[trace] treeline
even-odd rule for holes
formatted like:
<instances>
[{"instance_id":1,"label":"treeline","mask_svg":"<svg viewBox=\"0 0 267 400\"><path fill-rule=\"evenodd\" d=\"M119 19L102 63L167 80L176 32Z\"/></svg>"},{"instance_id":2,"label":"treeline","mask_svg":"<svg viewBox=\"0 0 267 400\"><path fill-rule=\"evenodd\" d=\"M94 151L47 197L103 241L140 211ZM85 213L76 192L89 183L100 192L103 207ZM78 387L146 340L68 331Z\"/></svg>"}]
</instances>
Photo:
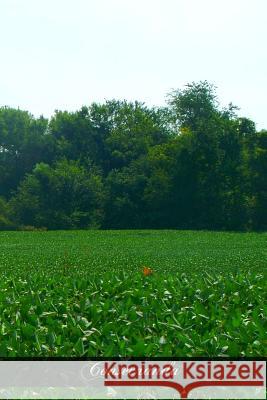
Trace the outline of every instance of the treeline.
<instances>
[{"instance_id":1,"label":"treeline","mask_svg":"<svg viewBox=\"0 0 267 400\"><path fill-rule=\"evenodd\" d=\"M103 104L94 103L75 112L57 111L51 119L35 118L27 112L6 107L0 108L0 229L11 229L30 226L38 228L57 229L102 228L159 228L245 230L267 230L267 130L257 132L253 120L238 117L234 106L230 104L227 108L221 108L217 100L215 88L207 81L187 85L184 89L170 92L166 108L149 108L140 102L107 101Z\"/></svg>"}]
</instances>

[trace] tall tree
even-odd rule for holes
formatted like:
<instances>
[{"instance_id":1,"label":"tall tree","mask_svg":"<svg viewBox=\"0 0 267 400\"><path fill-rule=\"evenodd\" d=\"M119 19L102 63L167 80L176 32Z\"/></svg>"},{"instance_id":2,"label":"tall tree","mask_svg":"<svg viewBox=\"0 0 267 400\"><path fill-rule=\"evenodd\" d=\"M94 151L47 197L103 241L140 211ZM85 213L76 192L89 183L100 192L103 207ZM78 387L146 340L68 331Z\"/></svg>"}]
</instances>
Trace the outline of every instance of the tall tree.
<instances>
[{"instance_id":1,"label":"tall tree","mask_svg":"<svg viewBox=\"0 0 267 400\"><path fill-rule=\"evenodd\" d=\"M37 164L32 173L27 175L25 179L20 185L17 194L11 201L12 206L19 223L26 225L31 225L39 227L46 227L52 229L84 228L95 227L100 227L104 216L105 191L103 185L102 178L97 169L92 167L90 171L86 170L75 161L68 161L65 159L56 163L54 167L48 165L43 163Z\"/></svg>"},{"instance_id":2,"label":"tall tree","mask_svg":"<svg viewBox=\"0 0 267 400\"><path fill-rule=\"evenodd\" d=\"M265 230L267 229L267 130L263 130L257 133L257 137L256 144L254 150L251 154L250 163L251 182L252 192L251 202L252 214L252 226L254 229Z\"/></svg>"},{"instance_id":3,"label":"tall tree","mask_svg":"<svg viewBox=\"0 0 267 400\"><path fill-rule=\"evenodd\" d=\"M18 224L44 226L53 229L93 227L116 228L179 228L202 229L266 229L266 131L257 132L253 121L238 117L235 106L231 104L225 108L220 107L216 94L216 88L206 81L190 83L183 89L169 93L167 107L162 108L148 107L142 103L112 100L100 104L94 103L75 112L57 111L49 121L42 117L36 118L27 112L6 107L0 108L0 211L2 221L9 224L12 209Z\"/></svg>"},{"instance_id":4,"label":"tall tree","mask_svg":"<svg viewBox=\"0 0 267 400\"><path fill-rule=\"evenodd\" d=\"M26 173L30 172L36 163L42 161L49 161L50 141L50 137L46 134L48 121L42 117L36 119L26 111L4 107L0 109L0 195L10 197L12 189L14 191L19 183Z\"/></svg>"}]
</instances>

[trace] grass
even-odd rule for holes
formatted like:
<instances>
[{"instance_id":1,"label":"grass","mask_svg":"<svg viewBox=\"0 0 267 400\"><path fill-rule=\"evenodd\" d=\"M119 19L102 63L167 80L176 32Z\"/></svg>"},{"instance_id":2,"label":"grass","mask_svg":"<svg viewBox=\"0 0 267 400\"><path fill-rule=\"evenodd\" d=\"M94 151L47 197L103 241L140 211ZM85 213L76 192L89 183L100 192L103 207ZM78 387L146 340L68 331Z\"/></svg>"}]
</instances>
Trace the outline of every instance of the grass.
<instances>
[{"instance_id":1,"label":"grass","mask_svg":"<svg viewBox=\"0 0 267 400\"><path fill-rule=\"evenodd\" d=\"M178 231L59 231L55 232L0 232L0 356L104 356L108 357L129 356L267 356L267 306L266 297L267 234ZM143 265L153 269L153 275L142 276Z\"/></svg>"}]
</instances>

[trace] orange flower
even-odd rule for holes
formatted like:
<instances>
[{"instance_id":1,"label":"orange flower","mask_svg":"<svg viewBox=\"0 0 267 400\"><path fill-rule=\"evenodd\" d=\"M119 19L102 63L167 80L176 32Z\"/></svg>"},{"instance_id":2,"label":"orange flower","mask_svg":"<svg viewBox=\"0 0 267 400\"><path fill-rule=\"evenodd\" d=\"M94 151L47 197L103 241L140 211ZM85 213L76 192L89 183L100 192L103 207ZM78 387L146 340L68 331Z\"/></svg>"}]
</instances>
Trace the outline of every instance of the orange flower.
<instances>
[{"instance_id":1,"label":"orange flower","mask_svg":"<svg viewBox=\"0 0 267 400\"><path fill-rule=\"evenodd\" d=\"M143 275L146 276L150 275L154 272L153 271L151 268L147 267L143 267Z\"/></svg>"}]
</instances>

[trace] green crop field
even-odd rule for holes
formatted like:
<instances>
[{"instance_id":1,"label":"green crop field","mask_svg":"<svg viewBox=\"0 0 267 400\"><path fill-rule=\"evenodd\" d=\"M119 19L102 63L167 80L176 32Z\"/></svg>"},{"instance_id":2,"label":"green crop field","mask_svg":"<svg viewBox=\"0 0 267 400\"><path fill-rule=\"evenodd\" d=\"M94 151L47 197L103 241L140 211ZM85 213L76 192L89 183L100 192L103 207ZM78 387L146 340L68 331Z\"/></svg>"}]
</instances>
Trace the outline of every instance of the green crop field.
<instances>
[{"instance_id":1,"label":"green crop field","mask_svg":"<svg viewBox=\"0 0 267 400\"><path fill-rule=\"evenodd\" d=\"M267 356L267 304L266 300L267 286L267 234L178 231L59 231L55 232L0 232L0 356L175 356ZM154 271L150 276L143 276L143 266L149 267Z\"/></svg>"}]
</instances>

